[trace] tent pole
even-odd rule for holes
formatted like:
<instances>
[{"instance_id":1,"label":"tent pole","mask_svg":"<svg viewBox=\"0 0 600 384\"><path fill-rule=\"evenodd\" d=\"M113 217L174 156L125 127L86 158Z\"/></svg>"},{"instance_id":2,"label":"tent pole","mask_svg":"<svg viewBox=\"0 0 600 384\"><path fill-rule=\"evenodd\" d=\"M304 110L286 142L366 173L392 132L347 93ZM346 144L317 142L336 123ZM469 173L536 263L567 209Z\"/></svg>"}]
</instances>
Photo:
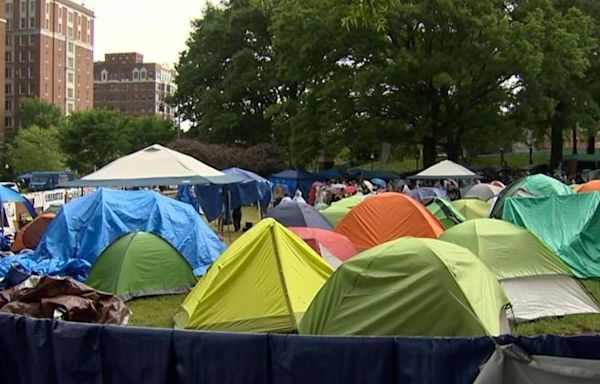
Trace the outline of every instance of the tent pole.
<instances>
[{"instance_id":1,"label":"tent pole","mask_svg":"<svg viewBox=\"0 0 600 384\"><path fill-rule=\"evenodd\" d=\"M232 215L230 215L231 210L231 206L230 191L228 187L229 186L225 186L226 196L227 201L226 208L226 218L227 228L229 243L231 244L232 240L231 231L231 225L233 220ZM231 219L231 224L229 221L230 217Z\"/></svg>"}]
</instances>

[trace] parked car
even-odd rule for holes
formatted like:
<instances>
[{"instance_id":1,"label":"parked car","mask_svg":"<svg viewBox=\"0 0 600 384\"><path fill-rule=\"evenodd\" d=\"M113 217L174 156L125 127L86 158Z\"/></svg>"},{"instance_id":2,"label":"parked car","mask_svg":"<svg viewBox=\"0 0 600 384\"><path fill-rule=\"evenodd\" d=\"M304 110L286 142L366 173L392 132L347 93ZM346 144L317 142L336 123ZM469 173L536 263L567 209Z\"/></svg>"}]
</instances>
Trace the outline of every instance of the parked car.
<instances>
[{"instance_id":1,"label":"parked car","mask_svg":"<svg viewBox=\"0 0 600 384\"><path fill-rule=\"evenodd\" d=\"M75 176L72 172L32 172L30 181L29 185L29 189L33 191L40 191L56 189L60 185L69 181L74 180Z\"/></svg>"}]
</instances>

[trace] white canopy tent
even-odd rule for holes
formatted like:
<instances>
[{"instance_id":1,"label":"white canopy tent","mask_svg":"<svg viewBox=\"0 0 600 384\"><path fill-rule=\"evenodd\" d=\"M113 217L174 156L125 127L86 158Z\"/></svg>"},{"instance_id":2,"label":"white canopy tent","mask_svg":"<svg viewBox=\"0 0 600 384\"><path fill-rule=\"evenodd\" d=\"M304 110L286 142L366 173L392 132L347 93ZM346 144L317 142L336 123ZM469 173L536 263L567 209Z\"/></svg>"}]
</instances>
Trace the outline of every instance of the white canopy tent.
<instances>
[{"instance_id":1,"label":"white canopy tent","mask_svg":"<svg viewBox=\"0 0 600 384\"><path fill-rule=\"evenodd\" d=\"M240 181L238 176L228 175L201 162L192 157L159 145L155 144L146 148L115 160L97 171L77 180L68 182L63 186L72 187L143 187L167 185L231 184Z\"/></svg>"},{"instance_id":2,"label":"white canopy tent","mask_svg":"<svg viewBox=\"0 0 600 384\"><path fill-rule=\"evenodd\" d=\"M426 169L415 175L409 177L409 179L421 180L444 179L480 179L478 175L464 167L449 160L444 160Z\"/></svg>"}]
</instances>

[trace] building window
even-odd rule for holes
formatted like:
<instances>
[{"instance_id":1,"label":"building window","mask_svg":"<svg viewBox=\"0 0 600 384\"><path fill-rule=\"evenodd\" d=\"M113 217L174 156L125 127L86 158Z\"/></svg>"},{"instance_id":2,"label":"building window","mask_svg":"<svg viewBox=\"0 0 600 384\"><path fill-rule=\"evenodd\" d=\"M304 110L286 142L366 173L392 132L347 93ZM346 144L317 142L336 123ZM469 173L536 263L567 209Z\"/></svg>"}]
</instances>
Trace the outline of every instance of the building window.
<instances>
[{"instance_id":1,"label":"building window","mask_svg":"<svg viewBox=\"0 0 600 384\"><path fill-rule=\"evenodd\" d=\"M63 33L62 26L62 24L59 20L58 29L58 33L61 34Z\"/></svg>"},{"instance_id":2,"label":"building window","mask_svg":"<svg viewBox=\"0 0 600 384\"><path fill-rule=\"evenodd\" d=\"M26 29L27 27L27 21L25 17L21 17L20 20L20 29Z\"/></svg>"},{"instance_id":3,"label":"building window","mask_svg":"<svg viewBox=\"0 0 600 384\"><path fill-rule=\"evenodd\" d=\"M134 69L132 72L132 77L134 81L140 80L139 79L139 71L138 69Z\"/></svg>"},{"instance_id":4,"label":"building window","mask_svg":"<svg viewBox=\"0 0 600 384\"><path fill-rule=\"evenodd\" d=\"M12 67L6 67L5 70L5 78L10 79L12 79Z\"/></svg>"},{"instance_id":5,"label":"building window","mask_svg":"<svg viewBox=\"0 0 600 384\"><path fill-rule=\"evenodd\" d=\"M73 53L74 51L74 43L70 42L68 42L68 51L69 53Z\"/></svg>"},{"instance_id":6,"label":"building window","mask_svg":"<svg viewBox=\"0 0 600 384\"><path fill-rule=\"evenodd\" d=\"M5 94L8 95L12 95L12 84L6 84L5 87Z\"/></svg>"},{"instance_id":7,"label":"building window","mask_svg":"<svg viewBox=\"0 0 600 384\"><path fill-rule=\"evenodd\" d=\"M21 67L18 69L19 73L19 78L22 79L25 77L25 71L23 67Z\"/></svg>"},{"instance_id":8,"label":"building window","mask_svg":"<svg viewBox=\"0 0 600 384\"><path fill-rule=\"evenodd\" d=\"M147 78L147 72L146 68L142 68L140 71L140 79L142 80L146 80Z\"/></svg>"},{"instance_id":9,"label":"building window","mask_svg":"<svg viewBox=\"0 0 600 384\"><path fill-rule=\"evenodd\" d=\"M60 5L59 8L59 14L58 12L59 16L59 19L62 19L63 13L63 9Z\"/></svg>"},{"instance_id":10,"label":"building window","mask_svg":"<svg viewBox=\"0 0 600 384\"><path fill-rule=\"evenodd\" d=\"M45 95L48 95L49 91L49 87L48 83L45 83Z\"/></svg>"},{"instance_id":11,"label":"building window","mask_svg":"<svg viewBox=\"0 0 600 384\"><path fill-rule=\"evenodd\" d=\"M21 83L19 85L19 95L24 95L25 93L25 84Z\"/></svg>"},{"instance_id":12,"label":"building window","mask_svg":"<svg viewBox=\"0 0 600 384\"><path fill-rule=\"evenodd\" d=\"M31 65L28 69L28 76L29 78L33 78L34 76L34 67L32 66Z\"/></svg>"},{"instance_id":13,"label":"building window","mask_svg":"<svg viewBox=\"0 0 600 384\"><path fill-rule=\"evenodd\" d=\"M73 38L73 29L72 27L68 27L68 36L69 38Z\"/></svg>"},{"instance_id":14,"label":"building window","mask_svg":"<svg viewBox=\"0 0 600 384\"><path fill-rule=\"evenodd\" d=\"M6 29L7 31L11 31L12 29L12 20L7 20L6 23Z\"/></svg>"},{"instance_id":15,"label":"building window","mask_svg":"<svg viewBox=\"0 0 600 384\"><path fill-rule=\"evenodd\" d=\"M28 58L29 62L33 62L34 61L33 52L34 51L30 50L28 52Z\"/></svg>"},{"instance_id":16,"label":"building window","mask_svg":"<svg viewBox=\"0 0 600 384\"><path fill-rule=\"evenodd\" d=\"M29 83L28 86L28 94L30 95L34 94L34 85L33 83Z\"/></svg>"},{"instance_id":17,"label":"building window","mask_svg":"<svg viewBox=\"0 0 600 384\"><path fill-rule=\"evenodd\" d=\"M81 31L82 30L78 29L77 39L81 41Z\"/></svg>"},{"instance_id":18,"label":"building window","mask_svg":"<svg viewBox=\"0 0 600 384\"><path fill-rule=\"evenodd\" d=\"M35 42L34 41L34 35L29 35L28 38L30 47L31 46L33 46Z\"/></svg>"},{"instance_id":19,"label":"building window","mask_svg":"<svg viewBox=\"0 0 600 384\"><path fill-rule=\"evenodd\" d=\"M6 15L11 15L12 13L13 6L12 3L7 3L5 6L5 11Z\"/></svg>"},{"instance_id":20,"label":"building window","mask_svg":"<svg viewBox=\"0 0 600 384\"><path fill-rule=\"evenodd\" d=\"M49 60L49 53L47 49L45 49L44 52L44 59L47 64Z\"/></svg>"},{"instance_id":21,"label":"building window","mask_svg":"<svg viewBox=\"0 0 600 384\"><path fill-rule=\"evenodd\" d=\"M19 52L19 62L23 62L24 61L24 57L23 52L21 49Z\"/></svg>"},{"instance_id":22,"label":"building window","mask_svg":"<svg viewBox=\"0 0 600 384\"><path fill-rule=\"evenodd\" d=\"M8 116L6 117L5 118L5 127L8 128L12 128L12 117Z\"/></svg>"},{"instance_id":23,"label":"building window","mask_svg":"<svg viewBox=\"0 0 600 384\"><path fill-rule=\"evenodd\" d=\"M10 100L6 100L5 103L5 110L10 111L12 111L12 101Z\"/></svg>"},{"instance_id":24,"label":"building window","mask_svg":"<svg viewBox=\"0 0 600 384\"><path fill-rule=\"evenodd\" d=\"M72 103L67 103L67 113L72 113L74 110L74 104Z\"/></svg>"},{"instance_id":25,"label":"building window","mask_svg":"<svg viewBox=\"0 0 600 384\"><path fill-rule=\"evenodd\" d=\"M73 99L74 95L74 91L73 88L67 88L67 96L69 99Z\"/></svg>"},{"instance_id":26,"label":"building window","mask_svg":"<svg viewBox=\"0 0 600 384\"><path fill-rule=\"evenodd\" d=\"M45 11L46 15L49 15L50 11L50 6L49 2L46 2L45 7Z\"/></svg>"},{"instance_id":27,"label":"building window","mask_svg":"<svg viewBox=\"0 0 600 384\"><path fill-rule=\"evenodd\" d=\"M20 46L24 46L25 45L25 41L26 37L25 35L20 35L19 38L19 44Z\"/></svg>"},{"instance_id":28,"label":"building window","mask_svg":"<svg viewBox=\"0 0 600 384\"><path fill-rule=\"evenodd\" d=\"M74 82L74 78L73 73L69 72L67 75L67 83L72 84Z\"/></svg>"},{"instance_id":29,"label":"building window","mask_svg":"<svg viewBox=\"0 0 600 384\"><path fill-rule=\"evenodd\" d=\"M20 7L20 12L23 16L27 11L27 4L25 0L21 0Z\"/></svg>"},{"instance_id":30,"label":"building window","mask_svg":"<svg viewBox=\"0 0 600 384\"><path fill-rule=\"evenodd\" d=\"M50 29L49 20L47 17L45 20L45 29Z\"/></svg>"},{"instance_id":31,"label":"building window","mask_svg":"<svg viewBox=\"0 0 600 384\"><path fill-rule=\"evenodd\" d=\"M29 28L31 29L35 28L35 17L30 17L29 20Z\"/></svg>"},{"instance_id":32,"label":"building window","mask_svg":"<svg viewBox=\"0 0 600 384\"><path fill-rule=\"evenodd\" d=\"M12 35L10 34L6 34L5 39L5 45L6 45L8 49L8 47L12 47L13 39Z\"/></svg>"},{"instance_id":33,"label":"building window","mask_svg":"<svg viewBox=\"0 0 600 384\"><path fill-rule=\"evenodd\" d=\"M36 10L36 0L30 0L30 14L34 14Z\"/></svg>"},{"instance_id":34,"label":"building window","mask_svg":"<svg viewBox=\"0 0 600 384\"><path fill-rule=\"evenodd\" d=\"M67 60L67 67L72 69L73 67L74 69L74 59L72 57L68 57Z\"/></svg>"},{"instance_id":35,"label":"building window","mask_svg":"<svg viewBox=\"0 0 600 384\"><path fill-rule=\"evenodd\" d=\"M5 55L6 62L12 62L12 52L6 52Z\"/></svg>"},{"instance_id":36,"label":"building window","mask_svg":"<svg viewBox=\"0 0 600 384\"><path fill-rule=\"evenodd\" d=\"M78 15L78 25L81 25L82 23L82 16L80 15Z\"/></svg>"},{"instance_id":37,"label":"building window","mask_svg":"<svg viewBox=\"0 0 600 384\"><path fill-rule=\"evenodd\" d=\"M68 12L68 21L69 23L73 23L74 19L74 15L73 12Z\"/></svg>"},{"instance_id":38,"label":"building window","mask_svg":"<svg viewBox=\"0 0 600 384\"><path fill-rule=\"evenodd\" d=\"M44 75L45 79L49 79L48 78L49 71L47 66L45 66L44 69Z\"/></svg>"},{"instance_id":39,"label":"building window","mask_svg":"<svg viewBox=\"0 0 600 384\"><path fill-rule=\"evenodd\" d=\"M105 69L101 71L101 80L102 82L106 82L108 79L108 71Z\"/></svg>"}]
</instances>

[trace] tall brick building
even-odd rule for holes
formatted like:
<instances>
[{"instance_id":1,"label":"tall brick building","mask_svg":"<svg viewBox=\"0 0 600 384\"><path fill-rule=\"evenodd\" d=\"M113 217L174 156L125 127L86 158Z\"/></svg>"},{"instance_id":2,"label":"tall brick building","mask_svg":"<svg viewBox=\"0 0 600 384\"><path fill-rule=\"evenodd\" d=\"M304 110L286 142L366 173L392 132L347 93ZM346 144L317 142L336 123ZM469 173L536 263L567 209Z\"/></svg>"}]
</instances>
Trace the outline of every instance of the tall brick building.
<instances>
[{"instance_id":1,"label":"tall brick building","mask_svg":"<svg viewBox=\"0 0 600 384\"><path fill-rule=\"evenodd\" d=\"M34 97L54 103L66 114L75 111L85 110L93 107L93 61L94 15L92 11L73 1L67 0L5 0L6 20L6 81L5 88L6 94L4 123L6 134L14 133L19 126L18 106L21 98Z\"/></svg>"},{"instance_id":2,"label":"tall brick building","mask_svg":"<svg viewBox=\"0 0 600 384\"><path fill-rule=\"evenodd\" d=\"M5 0L0 0L0 149L3 145L4 141L4 133L5 113L4 109L5 101L5 86L6 82L5 77L5 58L4 51L5 53L6 31L5 6Z\"/></svg>"},{"instance_id":3,"label":"tall brick building","mask_svg":"<svg viewBox=\"0 0 600 384\"><path fill-rule=\"evenodd\" d=\"M131 116L150 115L160 115L167 119L174 119L174 111L167 105L166 98L174 93L176 88L174 83L175 71L165 66L154 63L144 63L142 54L133 52L127 53L116 53L106 54L104 61L94 63L94 107L119 110Z\"/></svg>"}]
</instances>

